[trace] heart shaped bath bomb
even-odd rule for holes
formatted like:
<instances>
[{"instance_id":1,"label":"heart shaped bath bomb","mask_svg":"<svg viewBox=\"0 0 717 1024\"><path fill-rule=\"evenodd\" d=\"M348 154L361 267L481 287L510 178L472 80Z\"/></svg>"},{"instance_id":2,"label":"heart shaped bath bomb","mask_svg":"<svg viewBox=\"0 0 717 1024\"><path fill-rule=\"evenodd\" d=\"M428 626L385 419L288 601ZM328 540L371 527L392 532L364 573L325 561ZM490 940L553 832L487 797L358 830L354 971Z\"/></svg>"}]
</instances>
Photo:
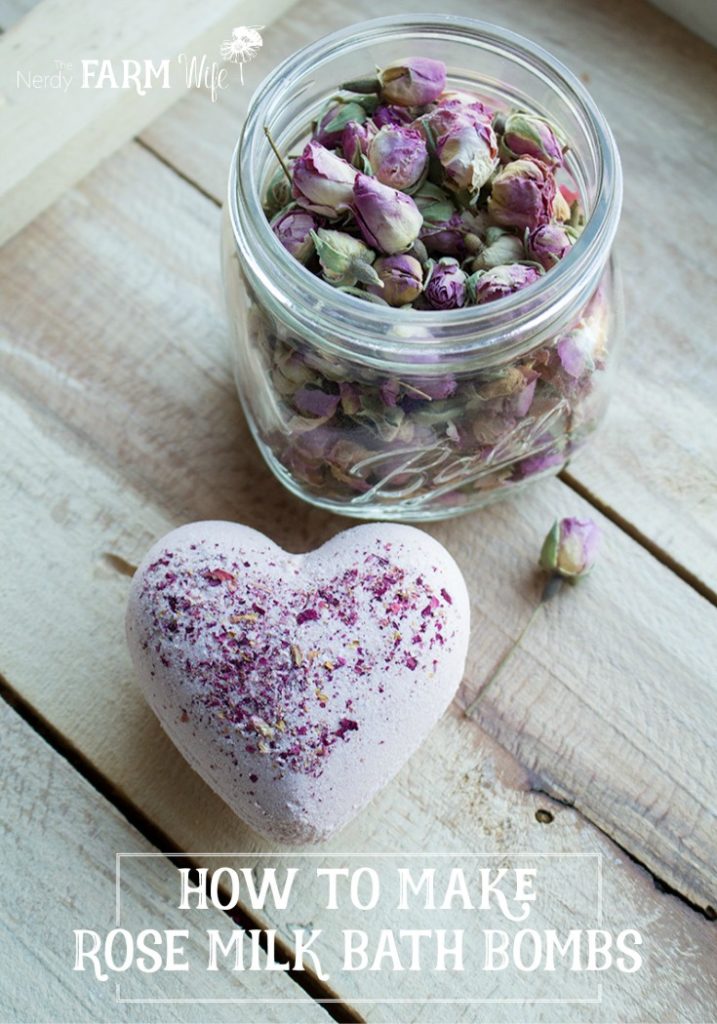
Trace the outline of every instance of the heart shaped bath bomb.
<instances>
[{"instance_id":1,"label":"heart shaped bath bomb","mask_svg":"<svg viewBox=\"0 0 717 1024\"><path fill-rule=\"evenodd\" d=\"M151 549L133 579L127 617L128 642L137 674L150 706L183 756L242 819L267 837L291 844L325 840L352 818L403 765L445 710L462 678L469 634L469 602L463 576L448 552L427 534L410 527L382 524L362 525L341 533L317 550L303 555L288 554L257 531L229 522L201 522L170 532Z\"/></svg>"}]
</instances>

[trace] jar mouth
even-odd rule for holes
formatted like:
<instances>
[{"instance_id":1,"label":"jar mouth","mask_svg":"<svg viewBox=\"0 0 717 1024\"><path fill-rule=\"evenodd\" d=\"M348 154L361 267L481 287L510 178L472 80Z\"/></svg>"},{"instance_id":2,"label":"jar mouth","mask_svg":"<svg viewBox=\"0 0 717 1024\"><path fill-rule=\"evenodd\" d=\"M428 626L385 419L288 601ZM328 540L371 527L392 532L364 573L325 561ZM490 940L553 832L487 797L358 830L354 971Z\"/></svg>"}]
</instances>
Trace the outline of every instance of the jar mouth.
<instances>
[{"instance_id":1,"label":"jar mouth","mask_svg":"<svg viewBox=\"0 0 717 1024\"><path fill-rule=\"evenodd\" d=\"M442 366L474 356L480 362L500 356L511 358L541 335L548 337L551 327L571 308L585 302L596 287L614 238L622 204L622 171L617 146L605 118L580 80L548 51L516 33L482 21L457 16L416 14L373 19L323 37L284 60L266 77L255 92L232 159L229 181L228 204L234 238L247 263L253 284L282 311L281 316L316 335L316 343L337 355L363 358L377 366L389 360L415 365L432 355ZM487 304L444 311L403 309L376 304L337 290L306 269L279 243L262 209L262 191L266 181L259 172L271 153L264 126L271 126L290 98L305 91L311 72L341 56L341 52L391 38L420 41L420 37L475 45L477 57L486 48L531 71L566 104L584 131L594 165L594 194L583 231L567 255L542 278L520 291ZM449 87L462 87L455 84L448 65Z\"/></svg>"}]
</instances>

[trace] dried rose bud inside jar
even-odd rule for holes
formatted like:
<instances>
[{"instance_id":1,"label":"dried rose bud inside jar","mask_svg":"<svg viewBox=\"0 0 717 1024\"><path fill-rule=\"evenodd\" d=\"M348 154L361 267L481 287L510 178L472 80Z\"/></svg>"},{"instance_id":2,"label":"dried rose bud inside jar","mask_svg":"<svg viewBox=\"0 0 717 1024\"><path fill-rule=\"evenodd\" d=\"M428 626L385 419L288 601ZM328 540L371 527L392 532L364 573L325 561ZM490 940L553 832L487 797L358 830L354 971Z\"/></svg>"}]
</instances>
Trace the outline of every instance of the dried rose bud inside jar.
<instances>
[{"instance_id":1,"label":"dried rose bud inside jar","mask_svg":"<svg viewBox=\"0 0 717 1024\"><path fill-rule=\"evenodd\" d=\"M361 518L427 520L465 512L559 471L592 434L604 414L615 359L617 303L610 253L622 201L619 157L609 128L582 85L550 55L514 34L472 21L432 16L424 20L387 17L337 33L295 54L266 79L255 96L233 161L224 231L224 279L235 347L237 388L254 436L268 464L289 489L315 504Z\"/></svg>"}]
</instances>

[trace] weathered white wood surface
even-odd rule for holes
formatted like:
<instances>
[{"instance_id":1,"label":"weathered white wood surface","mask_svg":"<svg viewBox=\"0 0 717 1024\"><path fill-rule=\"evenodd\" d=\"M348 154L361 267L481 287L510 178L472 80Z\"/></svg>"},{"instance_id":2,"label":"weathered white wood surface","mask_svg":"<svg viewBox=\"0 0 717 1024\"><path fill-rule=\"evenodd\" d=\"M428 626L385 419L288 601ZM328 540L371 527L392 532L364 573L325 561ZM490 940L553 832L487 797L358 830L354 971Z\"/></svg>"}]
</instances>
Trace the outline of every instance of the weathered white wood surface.
<instances>
[{"instance_id":1,"label":"weathered white wood surface","mask_svg":"<svg viewBox=\"0 0 717 1024\"><path fill-rule=\"evenodd\" d=\"M0 260L5 286L12 291L0 337L5 388L0 409L0 433L10 454L1 486L7 544L0 665L8 681L181 849L265 849L200 782L167 742L137 693L124 646L122 620L127 584L123 568L136 563L152 538L188 518L234 517L261 528L271 507L273 536L288 547L305 549L345 525L288 496L264 469L238 412L228 365L215 247L218 213L215 206L136 145L119 153L5 248ZM539 826L532 816L542 800L525 789L566 785L586 816L595 820L663 878L697 901L712 902L715 871L714 765L705 754L704 727L715 720L714 693L703 682L701 655L687 649L686 632L708 638L714 623L712 606L608 522L605 560L587 584L561 598L537 629L528 664L519 655L517 681L535 677L548 707L565 706L570 715L562 732L558 713L546 724L530 693L499 707L500 680L477 706L481 721L514 748L518 729L542 742L518 750L536 774L529 778L458 705L386 792L333 844L333 850L514 849L536 840L552 851L603 850L610 866L606 883L607 925L642 927L652 944L649 970L616 980L609 1002L586 1008L586 1019L702 1019L717 992L709 961L702 963L714 928L678 900L664 895L575 812L557 809L560 828ZM533 565L542 534L556 513L590 511L565 485L554 480L521 501L433 529L466 569L474 603L473 654L466 685L473 694L519 632L538 592ZM636 601L659 609L659 625L644 644L627 629ZM650 708L670 703L676 644L680 643L679 733L663 713L652 723ZM499 1008L495 1019L571 1019L566 1010ZM576 664L590 652L590 678L576 665L568 698L572 650ZM582 702L593 703L589 719L573 734ZM670 765L653 764L651 745L669 753ZM377 1008L360 1008L370 1020L396 1019ZM592 696L596 683L620 706ZM37 280L43 281L42 306L36 301Z\"/></svg>"},{"instance_id":2,"label":"weathered white wood surface","mask_svg":"<svg viewBox=\"0 0 717 1024\"><path fill-rule=\"evenodd\" d=\"M122 641L121 618L128 584L117 556L136 559L148 536L168 526L164 516L104 466L94 465L82 441L69 436L42 412L16 407L6 398L1 419L17 426L11 440L24 459L32 452L35 469L20 486L14 475L10 481L26 531L43 540L31 561L9 566L13 600L23 615L12 622L14 636L35 635L42 622L42 650L35 659L17 650L2 653L9 679L17 686L36 674L40 680L25 693L103 773L168 835L174 849L251 850L271 848L248 830L194 774L165 737L139 695ZM572 810L564 809L529 791L533 781L456 706L396 780L357 821L325 849L332 851L525 851L603 853L605 926L615 931L632 926L644 933L646 965L637 976L610 976L601 1004L580 1007L580 1020L707 1020L717 992L713 954L714 928L677 899L658 892L650 878ZM537 1004L533 1006L491 1006L491 1020L575 1021L575 1006ZM367 1020L436 1021L436 1009L357 1004ZM552 925L563 930L575 925L576 908L591 894L570 884L550 916ZM407 975L391 980L391 996L448 995L445 983ZM297 901L291 920L330 926L317 912L314 889ZM367 999L386 996L386 978L366 974L352 991ZM533 999L555 999L555 982L548 974L530 979ZM322 964L336 976L337 948L321 943ZM511 996L512 984L498 980L497 987L477 991L495 998ZM552 825L539 825L534 812L547 806L556 814ZM475 1007L456 1007L454 1020L475 1020ZM54 683L53 696L40 694L51 670ZM22 542L19 525L12 523L12 537ZM396 923L371 919L372 928Z\"/></svg>"},{"instance_id":3,"label":"weathered white wood surface","mask_svg":"<svg viewBox=\"0 0 717 1024\"><path fill-rule=\"evenodd\" d=\"M4 250L0 265L15 301L5 306L0 352L6 384L51 418L56 444L68 430L81 439L86 457L110 468L174 523L199 518L233 518L264 528L270 507L272 535L290 548L307 548L344 524L295 501L269 476L249 438L233 393L220 300L216 243L218 212L212 204L136 145L115 156ZM717 696L710 667L717 659L714 608L618 529L608 524L603 562L589 583L559 598L535 624L529 644L477 706L481 721L555 790L565 796L670 884L702 905L716 905L717 829L712 793L717 789L717 766L708 755L717 719ZM472 700L525 623L541 588L533 567L542 537L556 514L592 511L564 483L552 480L520 501L433 529L465 569L473 599L474 633L466 686ZM10 443L13 416L8 412L5 434L12 457L6 471L18 562L8 574L18 589L7 613L10 681L62 728L74 720L63 693L45 687L41 670L25 649L21 616L37 612L33 579L22 575L37 518L42 489L26 493L33 476L45 488L56 452L40 470L43 455L21 439ZM136 564L153 531L126 531L126 517L116 508L117 539L103 549ZM58 516L78 502L79 480L72 489L59 478ZM84 640L57 623L68 653ZM102 646L86 632L95 668ZM49 559L58 557L55 537L43 545ZM96 710L103 717L107 694L100 685ZM78 580L78 617L88 612ZM43 303L35 301L37 281L43 281Z\"/></svg>"},{"instance_id":4,"label":"weathered white wood surface","mask_svg":"<svg viewBox=\"0 0 717 1024\"><path fill-rule=\"evenodd\" d=\"M36 4L38 0L0 0L0 31L6 31L32 9Z\"/></svg>"},{"instance_id":5,"label":"weathered white wood surface","mask_svg":"<svg viewBox=\"0 0 717 1024\"><path fill-rule=\"evenodd\" d=\"M124 647L122 621L128 573L155 536L189 518L232 517L269 530L277 541L297 551L319 543L346 523L295 502L268 474L247 435L230 378L218 269L216 206L136 145L128 145L59 201L0 253L0 435L5 453L0 495L5 554L0 602L0 673L179 849L268 849L211 794L168 743L138 695ZM543 534L554 515L594 511L564 483L552 481L515 503L432 529L466 569L475 609L472 659L459 701L399 777L328 849L600 852L604 855L606 928L639 927L648 943L646 967L636 976L610 977L601 1004L581 1007L580 1020L710 1020L717 1004L713 925L674 897L657 891L649 877L588 823L592 820L661 878L701 906L716 906L717 860L714 663L717 659L714 608L616 526L606 522L606 554L591 579L543 609L509 668L483 692L483 685L524 625L540 590L533 564ZM668 192L672 221L655 220L646 171L681 181L678 145L694 144L711 66L704 46L643 4L569 5L488 0L480 16L519 26L591 76L590 86L617 130L629 176L622 250L627 279L630 348L611 422L590 454L572 468L573 482L670 561L709 586L715 575L709 360L698 300L707 270L684 232L690 192ZM215 105L193 92L143 134L143 142L218 199L223 198L225 169L244 105L262 69L258 59ZM352 12L307 3L265 35L263 71L301 43L352 19ZM489 1007L493 1020L575 1020L575 1006ZM437 1020L436 1011L357 1004L367 1020ZM651 238L673 259L671 277L645 255L645 221L650 217ZM664 144L653 132L634 145L634 133L650 123L658 91ZM567 928L581 892L577 886L558 905L555 922ZM364 974L365 983L340 995L381 998L386 984ZM701 195L710 161L697 155L690 167ZM394 993L413 996L435 983L410 977ZM705 221L693 221L701 253L714 244ZM549 975L532 990L536 998L555 997ZM556 817L550 826L535 822L535 810L548 805ZM632 90L629 105L614 87L617 70ZM542 789L576 804L565 809L533 791ZM476 1010L457 1007L453 1020L474 1020ZM334 967L338 951L328 941L320 951ZM636 301L647 293L656 303L651 311ZM308 891L301 913L314 916ZM480 694L470 720L462 712ZM385 13L370 2L363 15Z\"/></svg>"},{"instance_id":6,"label":"weathered white wood surface","mask_svg":"<svg viewBox=\"0 0 717 1024\"><path fill-rule=\"evenodd\" d=\"M625 203L617 247L625 294L624 358L609 419L598 439L571 467L567 478L671 563L678 566L715 596L717 589L717 417L714 394L717 366L712 308L717 260L717 213L713 199L713 169L717 161L717 137L713 129L713 98L717 91L717 59L712 48L643 0L562 3L557 0L486 0L478 7L469 0L450 0L440 11L476 17L512 28L546 46L584 80L610 122L620 147L625 173ZM274 65L298 47L356 19L353 9L303 0L266 32L265 47L255 62L245 68L245 86L235 81L213 106L201 92L192 92L141 134L144 141L219 201L224 199L229 158L253 89ZM433 0L400 3L387 10L380 0L366 0L360 17L436 9Z\"/></svg>"},{"instance_id":7,"label":"weathered white wood surface","mask_svg":"<svg viewBox=\"0 0 717 1024\"><path fill-rule=\"evenodd\" d=\"M163 111L188 89L186 65L177 63L179 54L221 64L218 47L236 24L268 23L286 10L291 0L218 0L208 4L185 0L106 0L101 4L82 0L41 0L0 37L0 243L13 235L71 185ZM122 60L152 60L157 68L163 59L172 62L166 79L139 90L131 83L124 87ZM86 58L111 61L118 87L82 87L81 61ZM58 61L63 63L65 77L60 86L29 84L31 76L58 75ZM92 85L101 79L99 66ZM146 82L142 69L140 83Z\"/></svg>"},{"instance_id":8,"label":"weathered white wood surface","mask_svg":"<svg viewBox=\"0 0 717 1024\"><path fill-rule=\"evenodd\" d=\"M121 926L136 934L142 929L187 929L190 934L183 944L191 972L116 975L100 983L91 972L74 972L75 929L93 929L103 935L115 926L115 865L117 852L151 853L155 850L87 781L45 743L7 704L0 700L0 774L0 835L3 876L0 910L0 1019L11 1024L100 1022L181 1022L218 1021L327 1021L328 1015L283 973L210 973L202 970L207 958L202 938L207 927L227 933L232 922L218 910L179 912L178 870L165 858L152 857L125 863L121 881ZM301 1004L212 1003L203 1006L178 1002L199 997L214 1000L301 999ZM179 1000L176 1004L157 1002L116 1002L115 979L120 979L120 999Z\"/></svg>"}]
</instances>

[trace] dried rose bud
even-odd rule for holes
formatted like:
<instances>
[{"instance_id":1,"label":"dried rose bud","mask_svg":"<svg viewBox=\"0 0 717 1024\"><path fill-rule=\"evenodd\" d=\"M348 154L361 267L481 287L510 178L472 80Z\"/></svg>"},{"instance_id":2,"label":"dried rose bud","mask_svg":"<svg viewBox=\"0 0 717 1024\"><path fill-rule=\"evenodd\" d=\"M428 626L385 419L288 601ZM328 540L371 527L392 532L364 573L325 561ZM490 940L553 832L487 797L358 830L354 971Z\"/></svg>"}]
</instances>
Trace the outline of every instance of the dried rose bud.
<instances>
[{"instance_id":1,"label":"dried rose bud","mask_svg":"<svg viewBox=\"0 0 717 1024\"><path fill-rule=\"evenodd\" d=\"M466 191L471 195L475 195L490 177L498 162L498 148L496 136L490 124L478 121L472 124L465 123L438 138L436 144L436 155L443 169L446 186L456 191Z\"/></svg>"},{"instance_id":2,"label":"dried rose bud","mask_svg":"<svg viewBox=\"0 0 717 1024\"><path fill-rule=\"evenodd\" d=\"M339 403L339 395L327 393L316 387L308 387L304 386L297 390L293 397L294 403L299 412L310 417L315 417L325 420L333 416Z\"/></svg>"},{"instance_id":3,"label":"dried rose bud","mask_svg":"<svg viewBox=\"0 0 717 1024\"><path fill-rule=\"evenodd\" d=\"M431 401L439 401L451 397L457 389L458 385L456 380L449 376L435 378L423 377L412 378L404 383L412 393L414 397L423 397Z\"/></svg>"},{"instance_id":4,"label":"dried rose bud","mask_svg":"<svg viewBox=\"0 0 717 1024\"><path fill-rule=\"evenodd\" d=\"M292 196L292 187L283 168L279 167L273 175L267 188L264 204L264 211L267 217L271 218L281 211L291 202Z\"/></svg>"},{"instance_id":5,"label":"dried rose bud","mask_svg":"<svg viewBox=\"0 0 717 1024\"><path fill-rule=\"evenodd\" d=\"M550 221L556 192L555 180L549 167L532 157L525 157L509 163L498 172L493 180L491 192L488 202L488 212L497 225L506 227L533 228Z\"/></svg>"},{"instance_id":6,"label":"dried rose bud","mask_svg":"<svg viewBox=\"0 0 717 1024\"><path fill-rule=\"evenodd\" d=\"M344 128L341 137L341 148L344 158L351 164L359 169L363 168L363 157L367 155L369 143L376 134L377 130L372 120L368 120L362 123L351 121Z\"/></svg>"},{"instance_id":7,"label":"dried rose bud","mask_svg":"<svg viewBox=\"0 0 717 1024\"><path fill-rule=\"evenodd\" d=\"M374 111L372 115L372 120L378 129L387 125L410 125L413 121L413 115L404 107L387 104L379 104Z\"/></svg>"},{"instance_id":8,"label":"dried rose bud","mask_svg":"<svg viewBox=\"0 0 717 1024\"><path fill-rule=\"evenodd\" d=\"M413 197L423 216L423 226L419 237L429 252L438 253L464 258L475 249L471 247L471 237L479 239L485 229L485 214L480 211L474 212L467 210L457 211L451 201L434 185L426 182ZM431 198L434 190L440 198Z\"/></svg>"},{"instance_id":9,"label":"dried rose bud","mask_svg":"<svg viewBox=\"0 0 717 1024\"><path fill-rule=\"evenodd\" d=\"M566 255L572 244L571 236L565 228L558 224L545 224L526 234L525 248L528 258L541 264L546 270L550 269Z\"/></svg>"},{"instance_id":10,"label":"dried rose bud","mask_svg":"<svg viewBox=\"0 0 717 1024\"><path fill-rule=\"evenodd\" d=\"M340 401L341 407L344 413L351 416L356 415L362 407L361 394L360 388L357 384L345 381L339 382Z\"/></svg>"},{"instance_id":11,"label":"dried rose bud","mask_svg":"<svg viewBox=\"0 0 717 1024\"><path fill-rule=\"evenodd\" d=\"M416 205L410 197L366 175L357 173L353 193L353 208L358 225L364 239L372 248L376 248L389 255L408 249L418 236L422 225L422 216Z\"/></svg>"},{"instance_id":12,"label":"dried rose bud","mask_svg":"<svg viewBox=\"0 0 717 1024\"><path fill-rule=\"evenodd\" d=\"M368 149L368 160L377 179L384 184L405 191L415 186L425 173L428 162L428 153L426 143L420 132L411 127L387 125L380 129L370 143Z\"/></svg>"},{"instance_id":13,"label":"dried rose bud","mask_svg":"<svg viewBox=\"0 0 717 1024\"><path fill-rule=\"evenodd\" d=\"M522 156L533 156L553 167L561 166L563 162L563 149L566 144L565 138L560 130L548 120L537 115L521 111L513 111L506 117L501 142L501 158L505 163Z\"/></svg>"},{"instance_id":14,"label":"dried rose bud","mask_svg":"<svg viewBox=\"0 0 717 1024\"><path fill-rule=\"evenodd\" d=\"M423 270L419 261L410 255L400 254L379 258L374 265L374 269L383 283L383 289L372 286L369 290L380 296L390 305L396 307L405 305L414 301L422 291L423 283Z\"/></svg>"},{"instance_id":15,"label":"dried rose bud","mask_svg":"<svg viewBox=\"0 0 717 1024\"><path fill-rule=\"evenodd\" d=\"M438 100L436 105L438 109L447 109L469 114L482 120L490 121L493 115L491 110L471 93L458 90L445 90Z\"/></svg>"},{"instance_id":16,"label":"dried rose bud","mask_svg":"<svg viewBox=\"0 0 717 1024\"><path fill-rule=\"evenodd\" d=\"M554 219L561 222L571 221L572 211L571 207L562 193L561 189L558 189L554 198L552 208L552 215Z\"/></svg>"},{"instance_id":17,"label":"dried rose bud","mask_svg":"<svg viewBox=\"0 0 717 1024\"><path fill-rule=\"evenodd\" d=\"M412 125L423 133L431 145L435 145L436 140L444 136L478 124L491 124L481 113L465 106L447 106L439 105L429 112L416 119Z\"/></svg>"},{"instance_id":18,"label":"dried rose bud","mask_svg":"<svg viewBox=\"0 0 717 1024\"><path fill-rule=\"evenodd\" d=\"M561 337L556 346L556 350L561 370L570 378L577 381L589 376L596 370L596 337L588 327L578 328Z\"/></svg>"},{"instance_id":19,"label":"dried rose bud","mask_svg":"<svg viewBox=\"0 0 717 1024\"><path fill-rule=\"evenodd\" d=\"M525 258L523 241L517 236L509 233L498 227L489 227L485 234L485 246L474 259L471 267L472 271L485 270L490 270L503 265L516 263Z\"/></svg>"},{"instance_id":20,"label":"dried rose bud","mask_svg":"<svg viewBox=\"0 0 717 1024\"><path fill-rule=\"evenodd\" d=\"M313 140L328 148L335 148L342 140L342 133L347 124L351 121L359 123L365 121L367 116L364 107L359 103L353 100L347 101L337 97L329 103L318 122L314 124Z\"/></svg>"},{"instance_id":21,"label":"dried rose bud","mask_svg":"<svg viewBox=\"0 0 717 1024\"><path fill-rule=\"evenodd\" d=\"M381 88L380 97L386 103L405 107L421 106L436 100L444 90L446 82L446 70L444 62L419 57L410 59L403 63L390 66L379 73L379 80Z\"/></svg>"},{"instance_id":22,"label":"dried rose bud","mask_svg":"<svg viewBox=\"0 0 717 1024\"><path fill-rule=\"evenodd\" d=\"M478 272L470 278L470 289L474 296L474 302L479 305L500 299L512 294L524 288L538 280L542 273L540 269L536 267L516 263L511 265L497 267L485 272Z\"/></svg>"},{"instance_id":23,"label":"dried rose bud","mask_svg":"<svg viewBox=\"0 0 717 1024\"><path fill-rule=\"evenodd\" d=\"M351 287L359 283L372 284L380 286L380 280L371 265L375 258L375 253L359 239L344 232L327 229L320 229L311 235L325 277L331 284Z\"/></svg>"},{"instance_id":24,"label":"dried rose bud","mask_svg":"<svg viewBox=\"0 0 717 1024\"><path fill-rule=\"evenodd\" d=\"M444 257L435 264L432 269L424 291L425 297L429 305L433 308L442 310L460 308L465 304L467 292L466 285L466 275L457 260L449 257Z\"/></svg>"},{"instance_id":25,"label":"dried rose bud","mask_svg":"<svg viewBox=\"0 0 717 1024\"><path fill-rule=\"evenodd\" d=\"M293 196L299 204L317 214L332 218L348 209L352 200L354 182L357 174L357 170L339 156L314 141L308 143L303 152L293 165Z\"/></svg>"},{"instance_id":26,"label":"dried rose bud","mask_svg":"<svg viewBox=\"0 0 717 1024\"><path fill-rule=\"evenodd\" d=\"M272 220L271 227L274 233L286 250L303 263L307 262L314 250L314 246L311 233L317 229L319 224L318 219L310 212L300 209L293 209L279 215Z\"/></svg>"},{"instance_id":27,"label":"dried rose bud","mask_svg":"<svg viewBox=\"0 0 717 1024\"><path fill-rule=\"evenodd\" d=\"M601 539L601 530L595 522L589 519L565 518L556 522L546 537L542 548L539 561L540 567L546 571L574 581L588 574L594 565Z\"/></svg>"}]
</instances>

